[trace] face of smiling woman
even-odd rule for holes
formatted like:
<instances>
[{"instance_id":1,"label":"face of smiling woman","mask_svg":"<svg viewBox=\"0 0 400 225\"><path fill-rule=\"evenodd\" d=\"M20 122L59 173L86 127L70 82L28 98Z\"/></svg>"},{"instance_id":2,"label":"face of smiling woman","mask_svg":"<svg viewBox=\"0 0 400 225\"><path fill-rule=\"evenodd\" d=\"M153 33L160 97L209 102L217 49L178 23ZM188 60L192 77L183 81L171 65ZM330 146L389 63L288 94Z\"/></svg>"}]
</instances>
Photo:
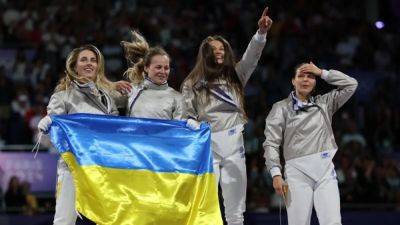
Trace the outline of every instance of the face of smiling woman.
<instances>
[{"instance_id":1,"label":"face of smiling woman","mask_svg":"<svg viewBox=\"0 0 400 225\"><path fill-rule=\"evenodd\" d=\"M210 41L209 43L213 50L216 61L218 64L222 64L224 61L225 51L223 43L217 40L212 40L214 41Z\"/></svg>"},{"instance_id":2,"label":"face of smiling woman","mask_svg":"<svg viewBox=\"0 0 400 225\"><path fill-rule=\"evenodd\" d=\"M161 85L166 83L168 79L170 71L170 60L168 56L166 55L154 55L151 59L149 65L145 67L145 71L152 82L153 82L158 85Z\"/></svg>"},{"instance_id":3,"label":"face of smiling woman","mask_svg":"<svg viewBox=\"0 0 400 225\"><path fill-rule=\"evenodd\" d=\"M97 73L98 65L98 61L96 56L94 52L90 50L84 50L79 53L75 68L76 74L80 77L84 77L90 79L91 81L95 81Z\"/></svg>"}]
</instances>

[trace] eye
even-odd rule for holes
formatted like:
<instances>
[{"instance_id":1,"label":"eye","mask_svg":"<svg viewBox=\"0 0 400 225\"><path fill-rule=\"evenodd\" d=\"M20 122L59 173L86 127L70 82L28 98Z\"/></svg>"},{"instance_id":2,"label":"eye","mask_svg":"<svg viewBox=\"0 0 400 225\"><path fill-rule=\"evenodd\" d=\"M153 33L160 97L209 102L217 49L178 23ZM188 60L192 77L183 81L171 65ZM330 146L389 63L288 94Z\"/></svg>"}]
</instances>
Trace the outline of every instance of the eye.
<instances>
[{"instance_id":1,"label":"eye","mask_svg":"<svg viewBox=\"0 0 400 225\"><path fill-rule=\"evenodd\" d=\"M94 57L95 58L91 58L91 62L97 63L97 59Z\"/></svg>"}]
</instances>

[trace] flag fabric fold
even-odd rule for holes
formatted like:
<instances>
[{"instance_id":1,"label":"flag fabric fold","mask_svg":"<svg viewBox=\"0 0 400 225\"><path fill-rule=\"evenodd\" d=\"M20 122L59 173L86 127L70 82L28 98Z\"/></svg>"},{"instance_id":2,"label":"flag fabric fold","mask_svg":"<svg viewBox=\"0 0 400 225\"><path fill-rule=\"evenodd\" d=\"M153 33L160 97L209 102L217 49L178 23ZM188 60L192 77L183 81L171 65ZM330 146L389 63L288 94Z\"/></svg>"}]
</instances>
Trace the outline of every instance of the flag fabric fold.
<instances>
[{"instance_id":1,"label":"flag fabric fold","mask_svg":"<svg viewBox=\"0 0 400 225\"><path fill-rule=\"evenodd\" d=\"M73 175L76 193L76 210L99 225L218 225L222 224L218 200L217 187L212 167L212 155L210 147L210 127L206 124L202 124L199 130L194 131L186 127L186 122L180 121L145 119L87 114L53 115L50 136L52 142L67 164Z\"/></svg>"}]
</instances>

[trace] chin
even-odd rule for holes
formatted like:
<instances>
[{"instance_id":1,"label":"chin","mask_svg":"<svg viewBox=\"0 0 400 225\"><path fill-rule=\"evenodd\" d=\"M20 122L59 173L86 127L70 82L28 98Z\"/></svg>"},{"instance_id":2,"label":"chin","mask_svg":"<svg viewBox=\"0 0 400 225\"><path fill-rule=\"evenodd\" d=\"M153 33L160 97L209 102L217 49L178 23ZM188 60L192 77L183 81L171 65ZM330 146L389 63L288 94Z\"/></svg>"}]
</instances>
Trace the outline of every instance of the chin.
<instances>
[{"instance_id":1,"label":"chin","mask_svg":"<svg viewBox=\"0 0 400 225\"><path fill-rule=\"evenodd\" d=\"M300 94L303 96L309 96L311 92L310 91L302 90L304 91L299 91L299 95Z\"/></svg>"}]
</instances>

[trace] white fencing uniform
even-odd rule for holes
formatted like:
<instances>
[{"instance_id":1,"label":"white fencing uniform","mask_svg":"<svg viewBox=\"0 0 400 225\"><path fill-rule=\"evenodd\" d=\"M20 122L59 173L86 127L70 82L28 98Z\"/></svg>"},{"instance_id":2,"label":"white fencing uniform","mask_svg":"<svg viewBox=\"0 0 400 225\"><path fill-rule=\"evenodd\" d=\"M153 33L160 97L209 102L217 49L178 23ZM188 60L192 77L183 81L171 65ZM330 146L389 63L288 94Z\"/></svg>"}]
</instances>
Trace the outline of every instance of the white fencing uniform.
<instances>
[{"instance_id":1,"label":"white fencing uniform","mask_svg":"<svg viewBox=\"0 0 400 225\"><path fill-rule=\"evenodd\" d=\"M246 120L242 108L239 103L239 98L232 88L227 86L226 81L220 79L210 84L203 83L199 84L190 84L187 82L183 84L182 93L184 98L185 108L188 112L188 116L199 121L205 121L210 123L212 132L211 134L213 155L214 172L216 175L217 181L221 186L225 209L225 215L228 225L242 225L244 220L243 215L245 208L247 180L246 173L245 154L242 131ZM245 85L256 67L266 41L266 37L257 33L253 37L248 46L242 58L235 67L236 72L243 86ZM217 88L210 88L211 94L208 94L204 85L211 85Z\"/></svg>"},{"instance_id":2,"label":"white fencing uniform","mask_svg":"<svg viewBox=\"0 0 400 225\"><path fill-rule=\"evenodd\" d=\"M175 120L181 120L187 118L183 109L183 99L181 93L177 92L173 88L169 87L167 83L160 85L153 83L150 79L145 79L142 83L138 85L134 85L129 97L127 104L127 116L133 117L146 118L158 119Z\"/></svg>"},{"instance_id":3,"label":"white fencing uniform","mask_svg":"<svg viewBox=\"0 0 400 225\"><path fill-rule=\"evenodd\" d=\"M80 113L103 114L118 115L118 111L113 100L106 90L98 90L94 91L95 86L90 87L87 85L80 85L74 82L69 89L57 92L52 95L47 108L47 115L54 115ZM74 225L77 219L77 215L75 205L75 189L71 172L62 158L59 159L57 169L57 183L56 206L53 224L56 225ZM93 94L95 93L100 93L97 95Z\"/></svg>"},{"instance_id":4,"label":"white fencing uniform","mask_svg":"<svg viewBox=\"0 0 400 225\"><path fill-rule=\"evenodd\" d=\"M266 139L263 145L265 151L266 165L272 176L281 175L281 169L279 153L279 147L282 146L286 166L285 175L289 188L288 198L286 203L287 208L289 225L310 225L311 212L314 205L321 225L336 225L341 224L339 193L335 170L332 161L337 149L332 128L332 116L354 93L358 84L356 80L338 71L332 70L328 71L323 70L322 78L329 84L337 86L337 88L328 93L310 98L308 103L303 103L294 96L293 91L288 98L274 104L266 120L265 134Z\"/></svg>"}]
</instances>

